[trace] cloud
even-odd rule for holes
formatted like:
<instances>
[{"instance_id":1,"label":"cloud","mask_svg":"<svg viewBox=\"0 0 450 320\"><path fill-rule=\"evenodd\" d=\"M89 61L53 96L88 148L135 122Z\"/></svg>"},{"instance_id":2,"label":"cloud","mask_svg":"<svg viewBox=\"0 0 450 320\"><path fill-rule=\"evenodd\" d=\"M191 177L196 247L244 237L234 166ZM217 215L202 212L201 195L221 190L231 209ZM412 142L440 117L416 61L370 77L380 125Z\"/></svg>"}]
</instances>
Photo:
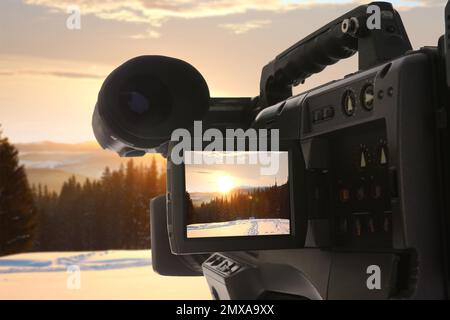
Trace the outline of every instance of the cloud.
<instances>
[{"instance_id":1,"label":"cloud","mask_svg":"<svg viewBox=\"0 0 450 320\"><path fill-rule=\"evenodd\" d=\"M195 173L202 174L208 174L209 175L213 173L214 172L208 171L195 171Z\"/></svg>"},{"instance_id":2,"label":"cloud","mask_svg":"<svg viewBox=\"0 0 450 320\"><path fill-rule=\"evenodd\" d=\"M22 165L29 169L55 169L60 168L65 166L77 164L81 162L80 160L65 160L61 161L53 160L38 161L28 160L21 160L20 163Z\"/></svg>"},{"instance_id":3,"label":"cloud","mask_svg":"<svg viewBox=\"0 0 450 320\"><path fill-rule=\"evenodd\" d=\"M80 9L82 14L93 14L100 18L121 21L144 23L148 23L153 26L160 26L161 23L171 18L195 18L224 16L243 13L250 11L264 11L277 12L291 10L296 8L314 5L316 1L310 0L222 0L171 0L99 0L95 1L87 0L24 0L27 4L43 6L62 12L67 12L69 6L77 5ZM321 0L320 4L326 3L333 4L332 0L325 1ZM344 2L350 3L353 0L344 0Z\"/></svg>"},{"instance_id":4,"label":"cloud","mask_svg":"<svg viewBox=\"0 0 450 320\"><path fill-rule=\"evenodd\" d=\"M173 18L186 18L184 19L224 16L246 13L250 11L271 12L283 12L303 8L323 5L350 4L364 3L364 1L354 0L242 0L117 0L113 1L109 0L24 0L26 4L43 6L48 8L53 11L67 12L69 7L75 5L79 6L82 14L92 14L102 19L149 24L154 27L158 27L167 20ZM413 6L420 5L430 5L437 4L440 0L398 0L393 2L403 5Z\"/></svg>"},{"instance_id":5,"label":"cloud","mask_svg":"<svg viewBox=\"0 0 450 320\"><path fill-rule=\"evenodd\" d=\"M445 5L445 0L419 0L421 1L417 1L423 4L424 5Z\"/></svg>"},{"instance_id":6,"label":"cloud","mask_svg":"<svg viewBox=\"0 0 450 320\"><path fill-rule=\"evenodd\" d=\"M140 33L130 36L130 38L135 39L156 39L160 37L161 35L159 32L151 28L148 28L144 33Z\"/></svg>"},{"instance_id":7,"label":"cloud","mask_svg":"<svg viewBox=\"0 0 450 320\"><path fill-rule=\"evenodd\" d=\"M271 24L271 20L251 20L246 22L238 23L220 24L219 27L230 30L234 33L237 34L243 34L249 31L257 29L262 28Z\"/></svg>"},{"instance_id":8,"label":"cloud","mask_svg":"<svg viewBox=\"0 0 450 320\"><path fill-rule=\"evenodd\" d=\"M104 79L105 75L96 74L92 73L74 72L70 71L54 71L32 70L20 70L16 71L10 70L0 70L0 76L22 76L20 75L29 76L51 76L64 78L87 79Z\"/></svg>"},{"instance_id":9,"label":"cloud","mask_svg":"<svg viewBox=\"0 0 450 320\"><path fill-rule=\"evenodd\" d=\"M141 33L133 35L130 38L137 39L160 38L160 33L154 30L170 19L190 19L214 17L221 17L252 12L265 12L278 13L318 6L368 3L363 0L113 0L99 0L95 1L89 0L23 0L26 4L47 7L50 12L63 12L68 14L68 8L75 5L79 7L82 15L87 14L94 15L101 19L142 24L152 27ZM439 5L442 0L392 0L395 6L402 10L414 7L418 7ZM221 27L232 30L235 34L241 34L254 29L259 28L266 24L259 21L250 21L238 24L222 24Z\"/></svg>"}]
</instances>

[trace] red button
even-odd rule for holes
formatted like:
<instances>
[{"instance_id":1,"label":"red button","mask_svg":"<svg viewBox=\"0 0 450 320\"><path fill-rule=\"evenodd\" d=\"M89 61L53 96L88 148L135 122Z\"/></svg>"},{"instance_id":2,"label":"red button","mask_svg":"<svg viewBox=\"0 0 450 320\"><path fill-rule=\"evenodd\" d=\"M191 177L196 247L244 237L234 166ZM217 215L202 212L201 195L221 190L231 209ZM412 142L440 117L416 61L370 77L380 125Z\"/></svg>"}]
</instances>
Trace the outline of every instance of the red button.
<instances>
[{"instance_id":1,"label":"red button","mask_svg":"<svg viewBox=\"0 0 450 320\"><path fill-rule=\"evenodd\" d=\"M342 188L339 192L339 198L341 202L347 202L350 198L350 193L348 189L344 188Z\"/></svg>"}]
</instances>

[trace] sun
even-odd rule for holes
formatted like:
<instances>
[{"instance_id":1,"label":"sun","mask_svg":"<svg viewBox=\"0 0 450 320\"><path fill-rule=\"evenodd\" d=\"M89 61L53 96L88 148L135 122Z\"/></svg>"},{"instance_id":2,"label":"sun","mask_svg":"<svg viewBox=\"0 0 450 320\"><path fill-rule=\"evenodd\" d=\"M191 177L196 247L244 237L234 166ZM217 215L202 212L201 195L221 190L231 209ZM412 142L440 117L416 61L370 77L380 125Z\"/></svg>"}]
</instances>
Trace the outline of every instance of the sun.
<instances>
[{"instance_id":1,"label":"sun","mask_svg":"<svg viewBox=\"0 0 450 320\"><path fill-rule=\"evenodd\" d=\"M228 193L235 185L233 178L229 176L219 176L217 180L218 190L222 193Z\"/></svg>"}]
</instances>

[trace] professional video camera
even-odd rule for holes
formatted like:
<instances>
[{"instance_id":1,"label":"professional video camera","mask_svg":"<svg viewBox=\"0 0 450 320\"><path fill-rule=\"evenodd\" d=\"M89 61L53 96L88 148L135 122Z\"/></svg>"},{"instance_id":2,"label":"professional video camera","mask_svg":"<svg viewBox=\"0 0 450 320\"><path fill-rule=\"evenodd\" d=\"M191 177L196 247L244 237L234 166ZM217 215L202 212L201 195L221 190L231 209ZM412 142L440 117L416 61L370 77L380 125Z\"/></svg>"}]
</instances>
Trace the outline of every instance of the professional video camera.
<instances>
[{"instance_id":1,"label":"professional video camera","mask_svg":"<svg viewBox=\"0 0 450 320\"><path fill-rule=\"evenodd\" d=\"M101 88L93 118L94 133L101 146L115 151L122 156L139 156L149 152L159 152L168 158L167 193L151 201L151 220L153 269L163 275L205 276L215 299L364 299L411 298L444 299L449 297L450 156L448 117L450 78L450 3L445 9L445 36L441 37L437 47L427 47L413 51L399 15L388 2L375 2L360 6L329 23L280 54L262 69L259 97L253 98L210 98L207 84L199 72L184 61L162 56L141 56L124 63L109 75ZM213 129L220 133L233 129L267 130L266 136L275 131L279 134L279 149L267 151L278 156L280 167L277 173L258 187L244 187L251 181L262 181L258 165L240 167L227 162L217 165L175 162L171 153L180 141L173 141L172 133L178 128L199 137L194 121L201 121L204 129ZM307 77L359 52L359 71L292 97L292 87L304 82ZM230 152L210 152L204 142L212 140L210 135L199 142L190 142L181 156L197 154L204 157L245 158L266 150L250 148L248 142ZM202 170L222 181L219 185L228 196L205 195L197 182ZM241 176L241 191L233 193L233 182L219 172Z\"/></svg>"}]
</instances>

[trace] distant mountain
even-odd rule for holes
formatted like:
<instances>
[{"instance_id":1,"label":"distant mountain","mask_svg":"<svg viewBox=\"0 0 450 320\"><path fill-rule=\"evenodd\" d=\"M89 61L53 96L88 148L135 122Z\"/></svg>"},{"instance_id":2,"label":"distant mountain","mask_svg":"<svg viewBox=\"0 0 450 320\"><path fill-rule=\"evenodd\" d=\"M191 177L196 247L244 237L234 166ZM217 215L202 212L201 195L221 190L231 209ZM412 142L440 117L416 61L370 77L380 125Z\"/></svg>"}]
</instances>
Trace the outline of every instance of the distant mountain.
<instances>
[{"instance_id":1,"label":"distant mountain","mask_svg":"<svg viewBox=\"0 0 450 320\"><path fill-rule=\"evenodd\" d=\"M19 149L20 152L33 152L46 150L44 151L58 151L85 152L103 150L97 143L93 141L89 141L85 142L72 144L66 143L62 143L47 141L41 141L43 142L27 143L19 143L14 145Z\"/></svg>"},{"instance_id":2,"label":"distant mountain","mask_svg":"<svg viewBox=\"0 0 450 320\"><path fill-rule=\"evenodd\" d=\"M216 197L223 196L223 194L218 192L194 192L190 193L190 196L194 206L196 207L200 206L202 202L208 202L212 200L212 199Z\"/></svg>"},{"instance_id":3,"label":"distant mountain","mask_svg":"<svg viewBox=\"0 0 450 320\"><path fill-rule=\"evenodd\" d=\"M45 184L50 192L55 192L59 193L64 182L68 180L71 176L75 176L76 180L83 184L88 177L80 175L75 175L61 170L53 169L26 169L28 179L30 186L34 185L37 187L40 183L43 187Z\"/></svg>"},{"instance_id":4,"label":"distant mountain","mask_svg":"<svg viewBox=\"0 0 450 320\"><path fill-rule=\"evenodd\" d=\"M125 165L130 158L122 158L112 151L104 150L95 142L88 142L73 144L58 143L47 141L34 143L18 144L14 145L18 148L20 162L27 169L31 183L36 183L47 184L53 190L59 190L65 180L73 174L82 181L88 178L99 178L106 166L113 170L119 168L121 164ZM165 160L159 155L148 155L138 158L132 158L136 165L145 164L149 164L152 157L156 157L161 168L165 165Z\"/></svg>"},{"instance_id":5,"label":"distant mountain","mask_svg":"<svg viewBox=\"0 0 450 320\"><path fill-rule=\"evenodd\" d=\"M227 197L233 194L238 193L247 193L257 189L257 187L245 186L241 186L237 188L235 188L226 194L219 192L193 192L189 193L194 206L200 206L202 202L208 202L217 197Z\"/></svg>"}]
</instances>

